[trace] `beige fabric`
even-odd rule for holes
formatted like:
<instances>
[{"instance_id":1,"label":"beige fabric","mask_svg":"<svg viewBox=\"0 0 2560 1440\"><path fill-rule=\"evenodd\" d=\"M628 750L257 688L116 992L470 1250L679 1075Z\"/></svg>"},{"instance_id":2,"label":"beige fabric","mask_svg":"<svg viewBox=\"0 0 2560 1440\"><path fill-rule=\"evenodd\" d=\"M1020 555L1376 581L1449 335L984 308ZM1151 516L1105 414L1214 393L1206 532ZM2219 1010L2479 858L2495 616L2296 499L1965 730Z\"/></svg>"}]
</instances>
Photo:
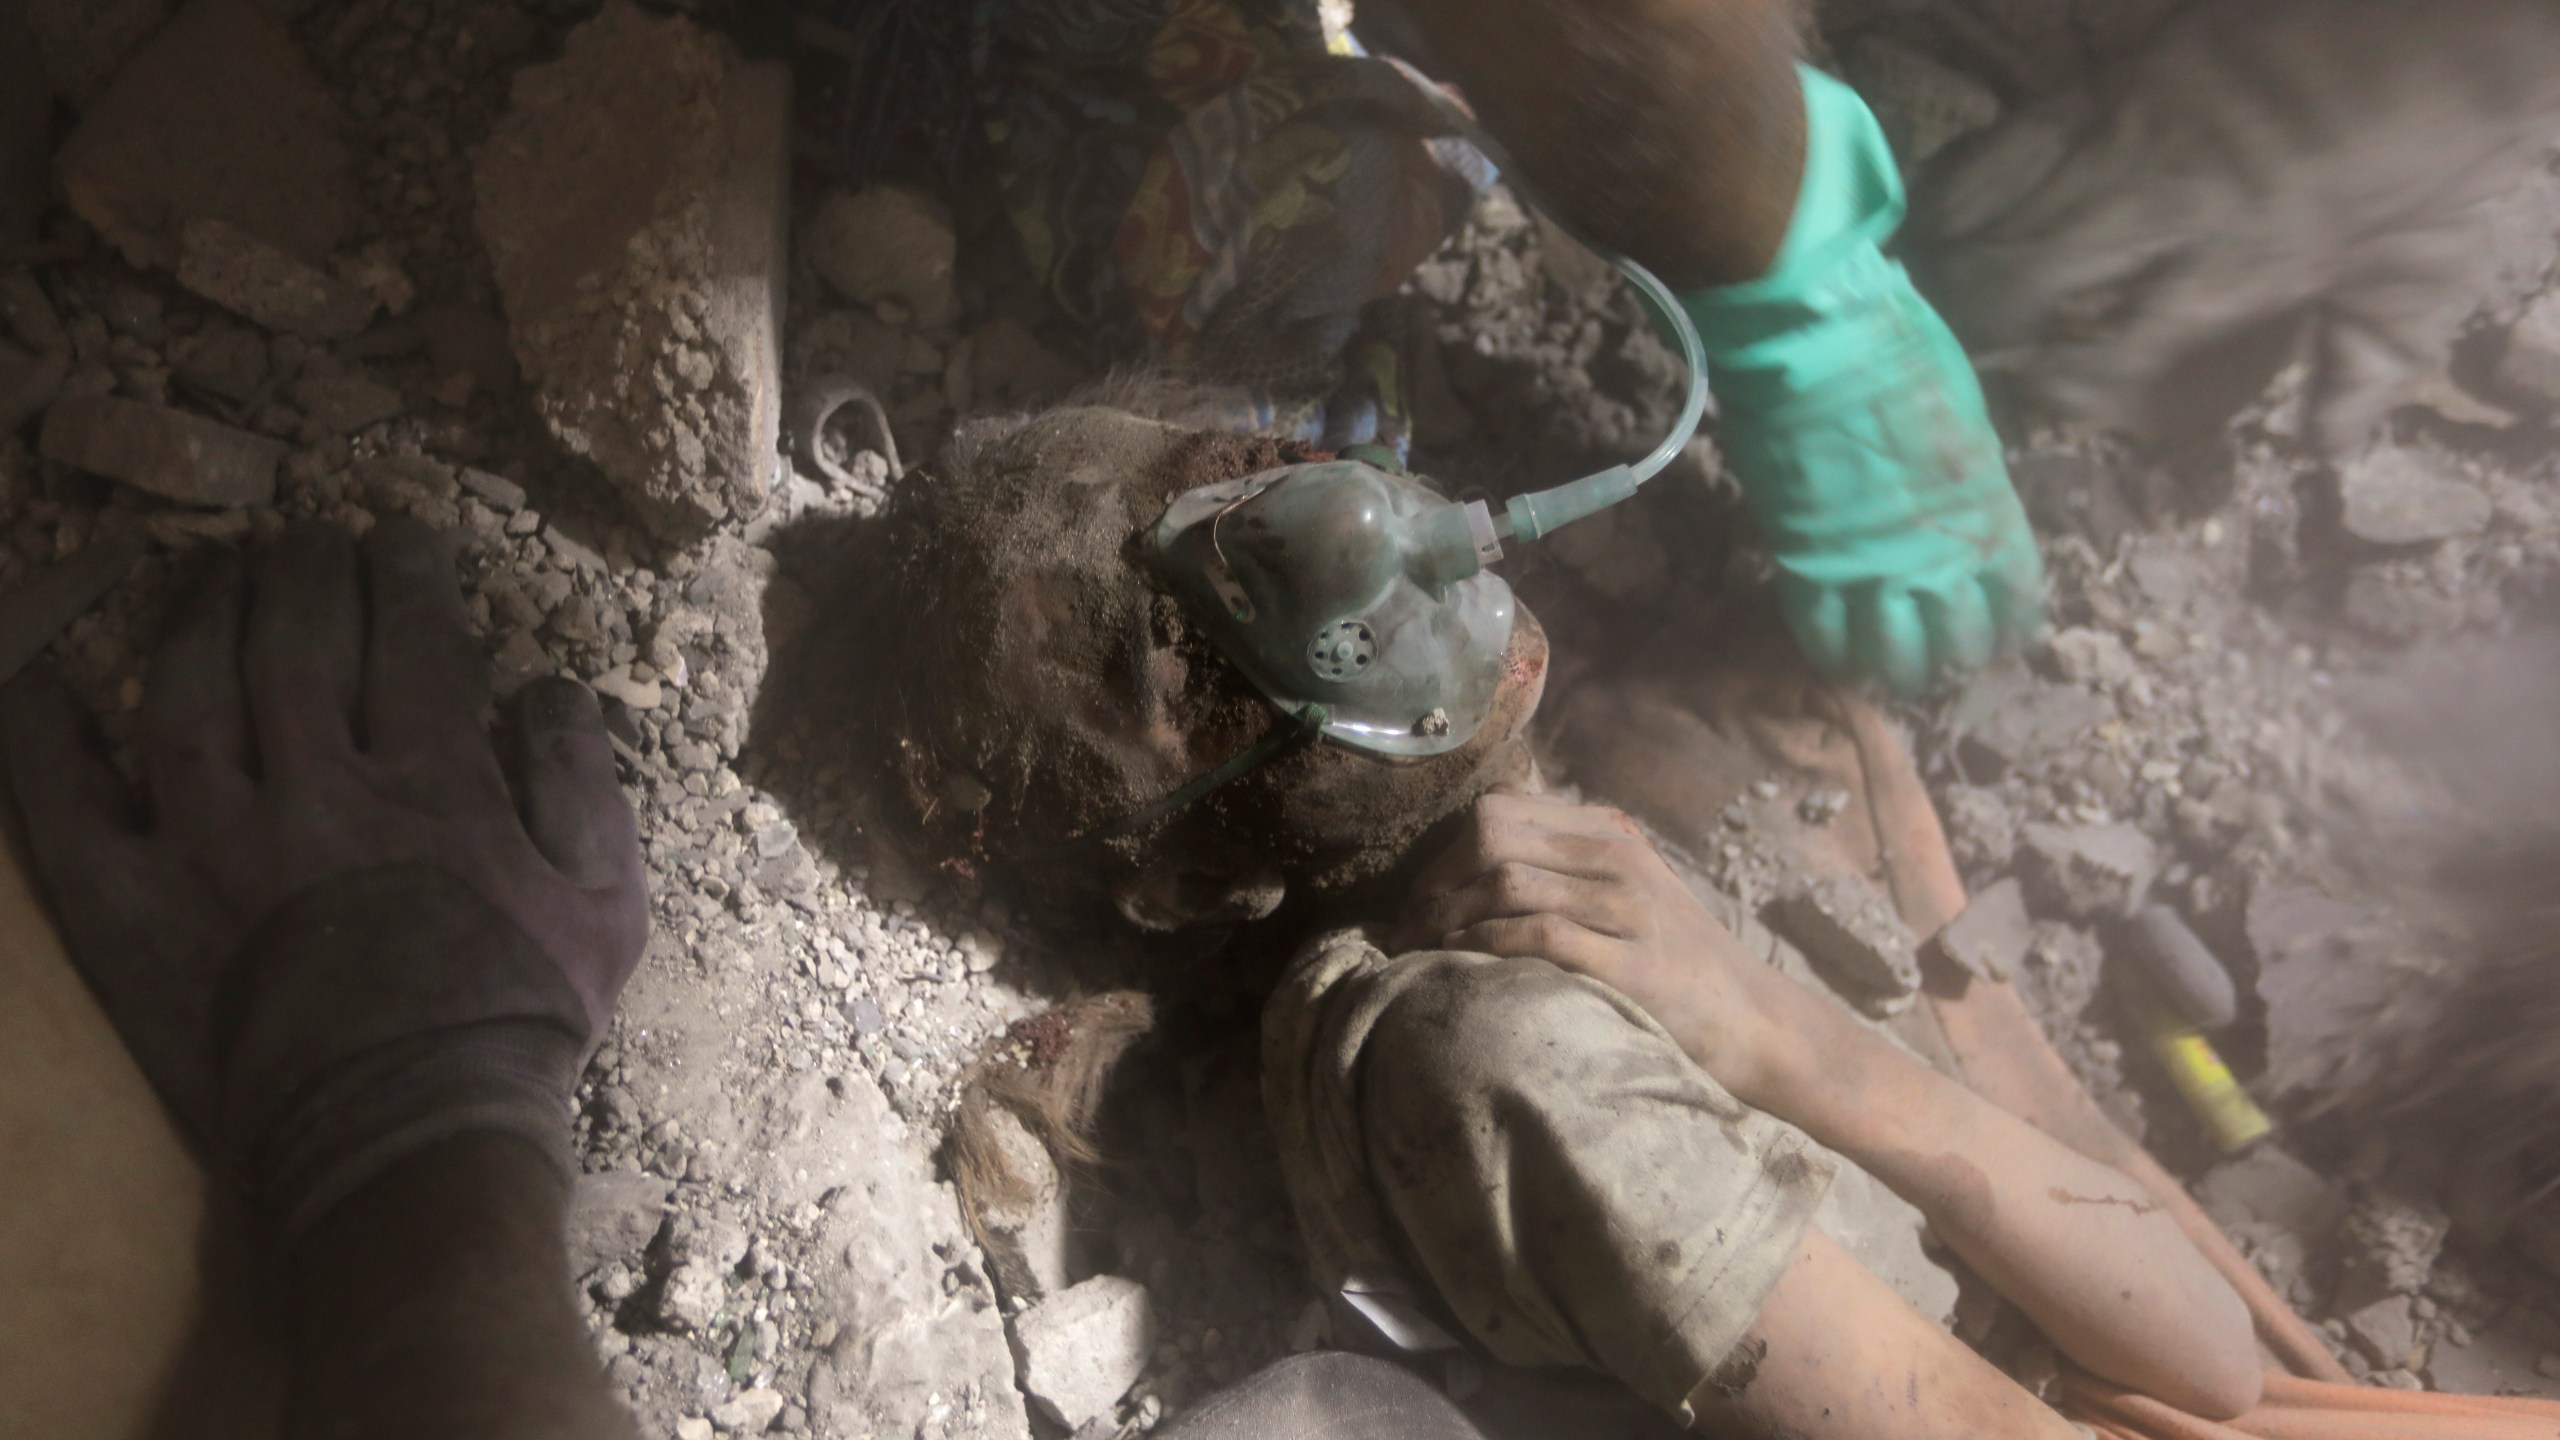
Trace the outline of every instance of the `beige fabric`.
<instances>
[{"instance_id":1,"label":"beige fabric","mask_svg":"<svg viewBox=\"0 0 2560 1440\"><path fill-rule=\"evenodd\" d=\"M1325 938L1294 964L1264 1011L1265 1096L1318 1286L1373 1316L1411 1310L1454 1321L1493 1359L1523 1367L1574 1366L1603 1371L1673 1416L1743 1335L1794 1254L1832 1175L1830 1163L1801 1133L1732 1099L1636 1006L1606 987L1543 962L1430 951L1390 959L1353 932Z\"/></svg>"},{"instance_id":2,"label":"beige fabric","mask_svg":"<svg viewBox=\"0 0 2560 1440\"><path fill-rule=\"evenodd\" d=\"M0 846L0 1436L95 1440L262 1440L275 1434L278 1367L265 1331L243 1299L248 1250L235 1217L217 1217L204 1179L67 958L15 860Z\"/></svg>"}]
</instances>

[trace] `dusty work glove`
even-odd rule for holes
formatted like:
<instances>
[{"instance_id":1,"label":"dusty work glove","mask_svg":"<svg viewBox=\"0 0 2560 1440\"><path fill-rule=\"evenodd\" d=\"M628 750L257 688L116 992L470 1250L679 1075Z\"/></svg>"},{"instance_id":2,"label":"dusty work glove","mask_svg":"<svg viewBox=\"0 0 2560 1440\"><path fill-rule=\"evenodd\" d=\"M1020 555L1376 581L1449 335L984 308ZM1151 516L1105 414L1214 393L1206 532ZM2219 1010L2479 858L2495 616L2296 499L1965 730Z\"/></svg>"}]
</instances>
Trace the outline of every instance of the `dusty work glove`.
<instances>
[{"instance_id":1,"label":"dusty work glove","mask_svg":"<svg viewBox=\"0 0 2560 1440\"><path fill-rule=\"evenodd\" d=\"M1880 680L1908 693L2020 646L2042 623L2041 561L1966 352L1881 245L1902 219L1904 192L1876 119L1849 88L1809 68L1802 71L1808 118L1804 181L1787 238L1767 276L1746 284L1697 291L1682 297L1704 340L1720 410L1719 438L1779 568L1786 615L1800 643L1818 667Z\"/></svg>"},{"instance_id":2,"label":"dusty work glove","mask_svg":"<svg viewBox=\"0 0 2560 1440\"><path fill-rule=\"evenodd\" d=\"M2195 420L2198 365L2218 347L2275 324L2309 327L2309 436L2330 454L2351 450L2445 353L2448 340L2478 301L2491 260L2492 199L2522 181L2553 138L2560 111L2560 9L2542 0L2458 0L2417 6L2388 0L2261 0L2197 5L2090 91L2048 98L1947 153L1920 189L1910 236L1917 267L1968 342L2060 413L2159 439Z\"/></svg>"},{"instance_id":3,"label":"dusty work glove","mask_svg":"<svg viewBox=\"0 0 2560 1440\"><path fill-rule=\"evenodd\" d=\"M513 791L483 727L488 680L440 542L414 522L385 520L359 546L334 528L293 530L246 566L226 552L177 601L144 698L140 743L146 802L140 806L88 733L79 705L49 672L33 671L0 690L0 751L67 944L140 1064L182 1121L259 1192L286 1241L404 1155L466 1131L514 1133L567 1167L566 1096L643 948L648 920L636 835L593 695L571 680L536 681L521 697Z\"/></svg>"}]
</instances>

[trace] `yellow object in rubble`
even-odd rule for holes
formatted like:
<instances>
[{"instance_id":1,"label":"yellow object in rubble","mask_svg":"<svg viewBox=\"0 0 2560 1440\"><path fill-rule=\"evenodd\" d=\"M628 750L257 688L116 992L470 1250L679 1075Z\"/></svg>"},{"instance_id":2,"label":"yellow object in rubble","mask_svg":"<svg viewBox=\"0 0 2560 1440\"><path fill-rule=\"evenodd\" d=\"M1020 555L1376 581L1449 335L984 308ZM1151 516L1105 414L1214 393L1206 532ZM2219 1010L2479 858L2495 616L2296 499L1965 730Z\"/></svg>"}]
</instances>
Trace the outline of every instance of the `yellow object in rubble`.
<instances>
[{"instance_id":1,"label":"yellow object in rubble","mask_svg":"<svg viewBox=\"0 0 2560 1440\"><path fill-rule=\"evenodd\" d=\"M2272 1132L2273 1123L2249 1096L2210 1042L2201 1033L2158 1024L2156 1018L2151 1033L2153 1050L2174 1084L2225 1153L2235 1153Z\"/></svg>"}]
</instances>

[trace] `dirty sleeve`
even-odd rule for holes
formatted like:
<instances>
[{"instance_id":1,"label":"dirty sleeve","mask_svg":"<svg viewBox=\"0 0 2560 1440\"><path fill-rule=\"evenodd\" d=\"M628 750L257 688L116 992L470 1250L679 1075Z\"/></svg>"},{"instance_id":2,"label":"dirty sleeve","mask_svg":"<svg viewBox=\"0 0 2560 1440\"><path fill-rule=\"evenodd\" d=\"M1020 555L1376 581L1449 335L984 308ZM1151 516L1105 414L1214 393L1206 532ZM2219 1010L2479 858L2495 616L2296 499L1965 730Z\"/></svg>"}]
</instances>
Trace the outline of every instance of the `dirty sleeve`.
<instances>
[{"instance_id":1,"label":"dirty sleeve","mask_svg":"<svg viewBox=\"0 0 2560 1440\"><path fill-rule=\"evenodd\" d=\"M1457 1344L1441 1322L1452 1322L1496 1361L1526 1367L1577 1366L1610 1374L1673 1417L1736 1346L1794 1255L1833 1174L1829 1157L1796 1129L1737 1102L1636 1005L1602 984L1541 961L1430 951L1389 958L1357 932L1322 938L1294 963L1264 1011L1264 1093L1316 1282L1409 1349Z\"/></svg>"}]
</instances>

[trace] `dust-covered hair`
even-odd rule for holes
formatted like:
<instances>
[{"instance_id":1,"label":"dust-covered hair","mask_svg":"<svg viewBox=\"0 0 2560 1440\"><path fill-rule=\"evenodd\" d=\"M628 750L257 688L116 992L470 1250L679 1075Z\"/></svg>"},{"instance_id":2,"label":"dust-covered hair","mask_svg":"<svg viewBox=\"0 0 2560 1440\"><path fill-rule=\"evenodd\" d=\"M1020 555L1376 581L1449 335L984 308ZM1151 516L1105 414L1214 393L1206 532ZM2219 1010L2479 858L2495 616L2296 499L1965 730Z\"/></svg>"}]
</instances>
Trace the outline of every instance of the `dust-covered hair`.
<instances>
[{"instance_id":1,"label":"dust-covered hair","mask_svg":"<svg viewBox=\"0 0 2560 1440\"><path fill-rule=\"evenodd\" d=\"M1142 730L1227 731L1247 742L1271 720L1248 685L1188 636L1178 602L1152 584L1131 551L1173 496L1198 484L1288 463L1299 455L1270 440L1188 431L1099 406L972 422L939 463L907 484L887 516L883 561L859 625L866 673L876 688L854 727L858 758L874 775L877 816L921 861L967 874L1007 861L1033 861L1072 838L1107 829L1151 802L1154 758L1129 742L1129 706L1153 707L1169 694L1177 711L1137 716ZM1188 673L1148 675L1169 647Z\"/></svg>"},{"instance_id":2,"label":"dust-covered hair","mask_svg":"<svg viewBox=\"0 0 2560 1440\"><path fill-rule=\"evenodd\" d=\"M850 616L861 688L850 724L854 763L867 776L872 828L921 864L967 878L1001 873L1039 899L1104 893L1160 856L1231 859L1230 871L1284 876L1289 890L1335 888L1386 872L1429 826L1489 784L1483 754L1459 753L1396 765L1398 784L1291 752L1178 814L1142 825L1128 824L1187 781L1245 750L1281 721L1247 680L1219 656L1149 573L1135 547L1178 493L1317 456L1294 442L1168 425L1110 407L1081 406L970 424L936 466L909 479L885 519L879 558Z\"/></svg>"}]
</instances>

